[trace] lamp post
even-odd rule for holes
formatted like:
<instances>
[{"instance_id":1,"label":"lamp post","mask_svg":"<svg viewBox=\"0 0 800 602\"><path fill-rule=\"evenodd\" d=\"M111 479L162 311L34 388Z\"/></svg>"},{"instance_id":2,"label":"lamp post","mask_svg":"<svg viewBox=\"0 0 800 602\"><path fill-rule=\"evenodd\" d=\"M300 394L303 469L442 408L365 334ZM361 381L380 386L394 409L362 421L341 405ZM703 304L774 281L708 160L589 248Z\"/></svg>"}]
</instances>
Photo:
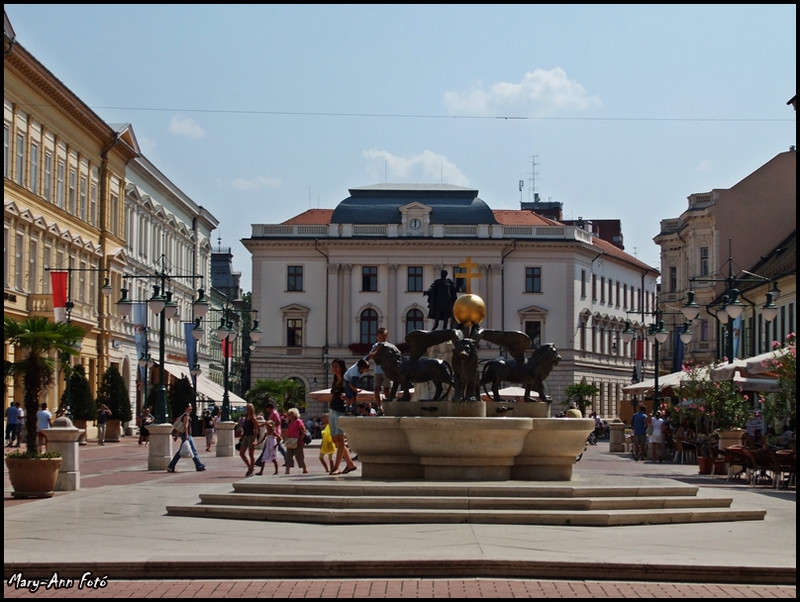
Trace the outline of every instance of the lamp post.
<instances>
[{"instance_id":1,"label":"lamp post","mask_svg":"<svg viewBox=\"0 0 800 602\"><path fill-rule=\"evenodd\" d=\"M667 312L657 309L651 314L654 318L654 322L648 325L648 333L645 338L649 342L653 344L654 354L654 379L653 412L658 409L660 402L660 388L659 384L660 362L660 349L662 344L668 340L669 336L669 332L665 329L662 317L665 315L681 315L681 312ZM692 341L692 334L690 328L690 324L688 321L683 323L683 330L680 334L680 339L685 345ZM625 330L620 335L623 341L629 344L637 334L632 329L629 321L627 321Z\"/></svg>"},{"instance_id":2,"label":"lamp post","mask_svg":"<svg viewBox=\"0 0 800 602\"><path fill-rule=\"evenodd\" d=\"M159 330L159 385L155 411L155 419L157 424L167 423L167 406L165 366L165 351L166 321L177 316L178 308L177 304L172 301L172 292L166 290L167 283L173 280L188 280L203 279L201 275L181 275L171 274L167 271L166 257L161 255L161 268L148 275L124 274L123 279L148 279L159 283L153 285L153 294L146 302L151 311L159 316L160 323ZM211 304L205 299L203 288L199 288L197 298L193 303L193 313L201 318L207 314ZM128 289L124 287L121 290L121 297L117 304L117 311L123 317L130 316L134 302L128 298Z\"/></svg>"},{"instance_id":3,"label":"lamp post","mask_svg":"<svg viewBox=\"0 0 800 602\"><path fill-rule=\"evenodd\" d=\"M233 354L233 343L238 335L238 320L236 326L231 318L233 314L247 314L251 313L258 314L258 310L250 309L235 308L232 304L226 302L224 306L219 310L222 314L219 326L215 331L216 335L222 346L223 382L222 421L226 422L230 421L230 360ZM260 329L258 319L253 319L253 327L249 332L249 338L255 345L259 342L263 333Z\"/></svg>"},{"instance_id":4,"label":"lamp post","mask_svg":"<svg viewBox=\"0 0 800 602\"><path fill-rule=\"evenodd\" d=\"M74 306L74 302L72 299L72 291L71 278L72 272L91 272L108 274L111 271L107 268L75 268L71 266L72 259L70 258L68 267L64 270L54 269L49 267L45 267L45 271L49 271L53 274L66 274L66 296L64 306L65 323L71 323ZM65 415L72 420L71 401L71 372L72 362L70 354L65 353L61 355L62 367L65 373L65 391L66 407L63 408ZM111 295L112 289L108 276L106 276L101 291L104 297L107 298ZM81 346L80 341L73 341L72 346L80 350ZM54 281L54 287L57 286Z\"/></svg>"},{"instance_id":5,"label":"lamp post","mask_svg":"<svg viewBox=\"0 0 800 602\"><path fill-rule=\"evenodd\" d=\"M745 306L740 300L740 291L737 285L745 283L759 283L772 282L772 287L766 294L766 303L761 308L761 314L766 322L770 323L774 321L777 315L778 308L774 303L779 297L780 291L775 280L745 270L741 272L752 277L745 277L734 275L731 242L729 238L728 276L723 278L693 277L689 279L691 285L694 289L694 283L725 283L725 291L719 298L719 305L712 314L725 329L726 338L724 349L729 362L733 362L736 354L734 347L734 322L742 316ZM697 317L701 308L694 300L695 296L695 290L688 290L688 303L680 309L689 320ZM723 346L718 339L717 350L717 356L721 360ZM704 308L710 313L715 302L713 301ZM756 312L755 304L747 300L753 307L754 317ZM753 347L756 339L753 337ZM754 348L751 354L755 354Z\"/></svg>"}]
</instances>

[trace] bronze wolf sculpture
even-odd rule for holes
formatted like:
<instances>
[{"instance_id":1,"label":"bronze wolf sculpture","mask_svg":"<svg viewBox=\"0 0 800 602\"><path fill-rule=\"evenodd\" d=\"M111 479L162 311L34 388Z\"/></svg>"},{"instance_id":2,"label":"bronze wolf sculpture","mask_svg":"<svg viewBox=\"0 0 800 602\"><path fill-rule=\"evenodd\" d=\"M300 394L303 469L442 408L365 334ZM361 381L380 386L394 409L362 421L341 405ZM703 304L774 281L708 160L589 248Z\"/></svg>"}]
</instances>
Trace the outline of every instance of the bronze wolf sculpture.
<instances>
[{"instance_id":1,"label":"bronze wolf sculpture","mask_svg":"<svg viewBox=\"0 0 800 602\"><path fill-rule=\"evenodd\" d=\"M384 373L392 382L392 387L387 401L394 400L399 387L403 389L402 401L410 401L410 390L412 383L434 382L436 388L434 398L427 401L436 401L442 399L454 385L453 372L451 366L443 360L425 357L413 360L403 357L399 349L390 343L380 343L373 358L376 363L381 366ZM448 384L448 390L443 390L443 384Z\"/></svg>"},{"instance_id":2,"label":"bronze wolf sculpture","mask_svg":"<svg viewBox=\"0 0 800 602\"><path fill-rule=\"evenodd\" d=\"M531 401L530 394L531 390L538 392L540 401L550 401L545 392L544 381L561 359L555 347L551 344L546 344L536 348L527 361L507 360L500 358L492 360L485 365L480 380L480 385L488 396L487 384L491 384L491 396L494 401L502 401L499 394L499 389L502 381L521 384L525 389L524 401Z\"/></svg>"}]
</instances>

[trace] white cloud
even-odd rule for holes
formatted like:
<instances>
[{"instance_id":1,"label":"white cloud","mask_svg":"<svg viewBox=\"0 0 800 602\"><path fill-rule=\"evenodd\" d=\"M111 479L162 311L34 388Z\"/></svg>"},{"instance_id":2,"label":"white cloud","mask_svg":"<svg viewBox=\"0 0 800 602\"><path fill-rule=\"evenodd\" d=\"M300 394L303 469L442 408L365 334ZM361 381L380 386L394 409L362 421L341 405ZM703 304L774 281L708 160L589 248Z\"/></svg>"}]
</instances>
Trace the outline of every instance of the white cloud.
<instances>
[{"instance_id":1,"label":"white cloud","mask_svg":"<svg viewBox=\"0 0 800 602\"><path fill-rule=\"evenodd\" d=\"M558 67L548 71L541 69L526 73L519 83L500 82L485 88L479 83L475 84L471 90L464 92L447 91L444 95L444 104L448 113L462 115L536 117L541 117L571 111L582 111L601 104L600 98L588 96L583 86L577 82L569 80L564 70Z\"/></svg>"},{"instance_id":2,"label":"white cloud","mask_svg":"<svg viewBox=\"0 0 800 602\"><path fill-rule=\"evenodd\" d=\"M195 139L200 139L204 138L206 134L205 131L197 122L190 118L172 117L168 129L169 132L175 135Z\"/></svg>"},{"instance_id":3,"label":"white cloud","mask_svg":"<svg viewBox=\"0 0 800 602\"><path fill-rule=\"evenodd\" d=\"M444 156L429 150L425 150L420 154L409 157L401 157L394 155L389 152L376 149L371 149L361 153L367 161L367 170L374 182L443 183L461 186L469 186L469 181L466 175L453 163Z\"/></svg>"},{"instance_id":4,"label":"white cloud","mask_svg":"<svg viewBox=\"0 0 800 602\"><path fill-rule=\"evenodd\" d=\"M697 172L707 172L711 171L712 167L712 161L709 159L703 159L697 166Z\"/></svg>"},{"instance_id":5,"label":"white cloud","mask_svg":"<svg viewBox=\"0 0 800 602\"><path fill-rule=\"evenodd\" d=\"M280 178L258 176L250 179L238 178L232 180L231 185L234 190L247 192L265 189L273 189L278 188L283 184Z\"/></svg>"}]
</instances>

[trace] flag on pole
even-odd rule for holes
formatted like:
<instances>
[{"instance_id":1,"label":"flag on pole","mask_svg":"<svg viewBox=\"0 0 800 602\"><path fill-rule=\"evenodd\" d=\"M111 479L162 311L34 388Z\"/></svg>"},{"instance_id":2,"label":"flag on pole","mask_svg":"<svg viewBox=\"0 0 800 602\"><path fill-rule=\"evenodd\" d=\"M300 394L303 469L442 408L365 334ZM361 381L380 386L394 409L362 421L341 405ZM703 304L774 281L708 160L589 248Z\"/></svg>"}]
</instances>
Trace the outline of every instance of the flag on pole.
<instances>
[{"instance_id":1,"label":"flag on pole","mask_svg":"<svg viewBox=\"0 0 800 602\"><path fill-rule=\"evenodd\" d=\"M226 336L221 342L222 346L222 351L223 357L229 369L230 369L233 350L233 342L228 340Z\"/></svg>"},{"instance_id":2,"label":"flag on pole","mask_svg":"<svg viewBox=\"0 0 800 602\"><path fill-rule=\"evenodd\" d=\"M67 299L68 272L64 271L50 271L51 279L54 316L56 322L67 322L67 313L66 309Z\"/></svg>"}]
</instances>

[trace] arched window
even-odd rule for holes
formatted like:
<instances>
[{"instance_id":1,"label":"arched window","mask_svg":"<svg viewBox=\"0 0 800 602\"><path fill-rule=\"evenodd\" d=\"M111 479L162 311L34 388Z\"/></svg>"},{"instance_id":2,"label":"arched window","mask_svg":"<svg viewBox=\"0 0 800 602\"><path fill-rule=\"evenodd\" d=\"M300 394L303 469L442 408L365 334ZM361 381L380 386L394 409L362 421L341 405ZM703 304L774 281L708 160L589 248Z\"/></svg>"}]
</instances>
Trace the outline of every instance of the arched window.
<instances>
[{"instance_id":1,"label":"arched window","mask_svg":"<svg viewBox=\"0 0 800 602\"><path fill-rule=\"evenodd\" d=\"M378 315L376 311L368 308L361 313L360 320L360 338L359 342L363 344L372 344L377 340Z\"/></svg>"},{"instance_id":2,"label":"arched window","mask_svg":"<svg viewBox=\"0 0 800 602\"><path fill-rule=\"evenodd\" d=\"M410 309L406 315L406 334L407 334L416 330L424 330L424 317L423 312L418 309Z\"/></svg>"}]
</instances>

